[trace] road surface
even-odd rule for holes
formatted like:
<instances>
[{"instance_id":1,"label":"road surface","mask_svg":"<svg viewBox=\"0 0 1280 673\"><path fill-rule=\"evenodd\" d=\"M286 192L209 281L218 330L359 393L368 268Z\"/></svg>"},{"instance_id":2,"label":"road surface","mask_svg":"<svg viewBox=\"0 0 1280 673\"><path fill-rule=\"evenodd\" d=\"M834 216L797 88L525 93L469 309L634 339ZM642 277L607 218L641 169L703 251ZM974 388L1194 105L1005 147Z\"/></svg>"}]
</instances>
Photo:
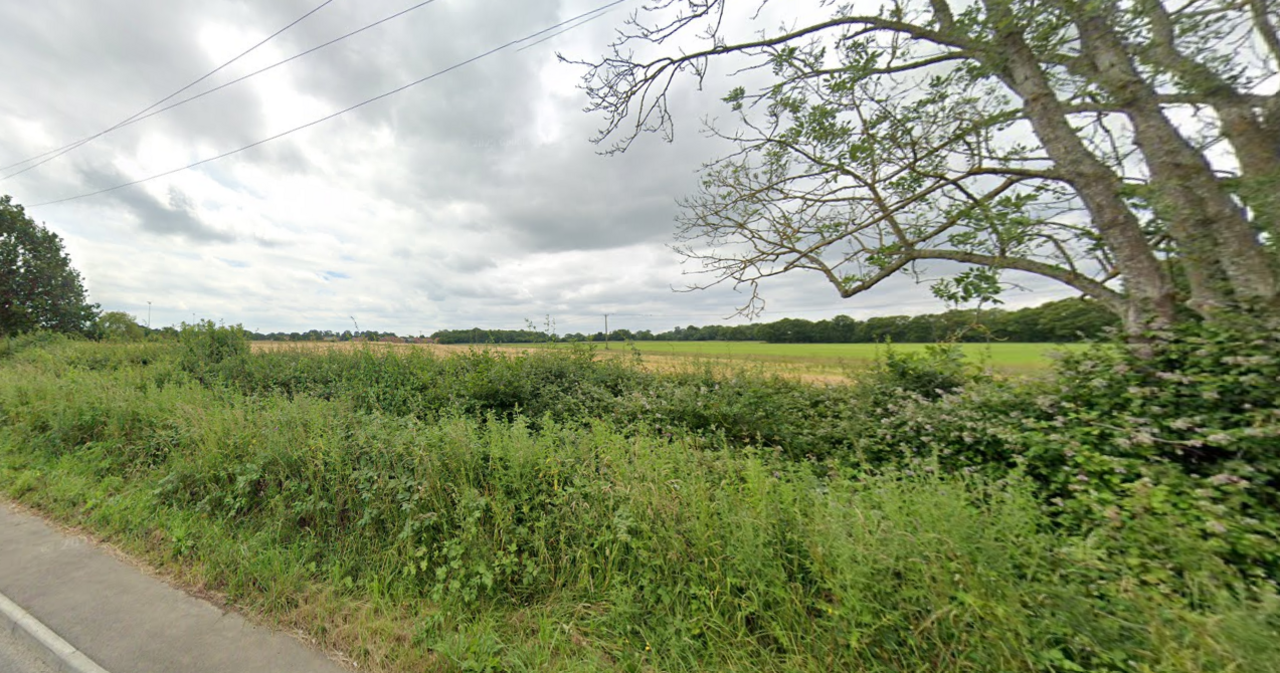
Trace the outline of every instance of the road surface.
<instances>
[{"instance_id":1,"label":"road surface","mask_svg":"<svg viewBox=\"0 0 1280 673\"><path fill-rule=\"evenodd\" d=\"M6 629L0 627L0 673L57 673L47 666L26 643L21 641Z\"/></svg>"},{"instance_id":2,"label":"road surface","mask_svg":"<svg viewBox=\"0 0 1280 673\"><path fill-rule=\"evenodd\" d=\"M91 660L111 673L346 673L346 669L293 638L254 625L238 615L188 595L106 553L87 540L59 531L35 516L17 510L0 499L0 592Z\"/></svg>"}]
</instances>

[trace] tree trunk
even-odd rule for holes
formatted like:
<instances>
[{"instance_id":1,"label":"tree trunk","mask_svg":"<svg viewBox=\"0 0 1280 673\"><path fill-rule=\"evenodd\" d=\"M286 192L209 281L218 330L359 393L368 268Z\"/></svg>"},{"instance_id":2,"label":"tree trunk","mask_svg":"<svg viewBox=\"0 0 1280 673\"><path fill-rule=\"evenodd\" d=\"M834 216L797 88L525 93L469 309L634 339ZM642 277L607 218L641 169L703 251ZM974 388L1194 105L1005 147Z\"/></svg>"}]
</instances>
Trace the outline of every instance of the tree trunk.
<instances>
[{"instance_id":1,"label":"tree trunk","mask_svg":"<svg viewBox=\"0 0 1280 673\"><path fill-rule=\"evenodd\" d=\"M984 55L987 62L1011 90L1020 97L1034 132L1062 174L1067 176L1089 213L1104 242L1113 254L1129 300L1122 317L1126 331L1135 335L1147 329L1166 327L1175 321L1175 290L1171 279L1156 257L1136 217L1120 197L1123 185L1117 175L1088 150L1069 123L1066 112L1041 67L1038 59L1027 43L1006 0L984 0L996 31L996 52Z\"/></svg>"},{"instance_id":2,"label":"tree trunk","mask_svg":"<svg viewBox=\"0 0 1280 673\"><path fill-rule=\"evenodd\" d=\"M1191 308L1211 318L1225 295L1233 305L1255 308L1272 306L1276 299L1276 280L1271 261L1247 218L1218 181L1205 157L1186 140L1165 115L1150 84L1143 79L1105 16L1077 5L1073 18L1081 36L1082 60L1078 69L1109 92L1134 126L1135 141L1144 158L1156 196L1154 206L1178 244L1192 284ZM1211 286L1219 269L1228 283L1221 289Z\"/></svg>"},{"instance_id":3,"label":"tree trunk","mask_svg":"<svg viewBox=\"0 0 1280 673\"><path fill-rule=\"evenodd\" d=\"M1142 7L1150 22L1152 47L1157 69L1166 69L1177 77L1183 86L1213 108L1220 121L1222 135L1230 145L1239 163L1240 171L1239 198L1252 213L1252 222L1256 231L1265 232L1274 240L1280 235L1280 126L1268 124L1268 111L1237 91L1235 87L1207 65L1188 56L1178 48L1175 21L1161 0L1144 0ZM1250 0L1257 30L1266 38L1271 37L1273 58L1280 59L1280 44L1268 19L1265 4L1268 0ZM1274 265L1276 258L1274 249L1271 254Z\"/></svg>"}]
</instances>

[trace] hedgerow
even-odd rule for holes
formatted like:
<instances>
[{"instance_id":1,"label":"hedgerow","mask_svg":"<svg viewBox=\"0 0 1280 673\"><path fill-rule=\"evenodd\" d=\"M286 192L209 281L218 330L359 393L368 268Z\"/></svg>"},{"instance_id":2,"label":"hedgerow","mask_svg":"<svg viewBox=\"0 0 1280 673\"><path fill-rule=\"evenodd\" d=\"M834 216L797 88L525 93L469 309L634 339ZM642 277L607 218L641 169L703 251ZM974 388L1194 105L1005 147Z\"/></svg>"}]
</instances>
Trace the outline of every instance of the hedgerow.
<instances>
[{"instance_id":1,"label":"hedgerow","mask_svg":"<svg viewBox=\"0 0 1280 673\"><path fill-rule=\"evenodd\" d=\"M0 489L50 513L91 528L252 608L302 628L376 667L457 670L753 670L1267 671L1279 666L1274 453L1267 450L1276 419L1275 339L1210 331L1158 336L1140 354L1112 345L1063 361L1054 379L1010 382L977 373L945 351L887 363L853 386L817 386L739 373L652 374L581 351L511 355L479 351L448 358L386 351L246 353L223 328L206 324L177 344L106 345L59 341L13 349L0 371ZM351 613L368 617L342 629L334 621Z\"/></svg>"}]
</instances>

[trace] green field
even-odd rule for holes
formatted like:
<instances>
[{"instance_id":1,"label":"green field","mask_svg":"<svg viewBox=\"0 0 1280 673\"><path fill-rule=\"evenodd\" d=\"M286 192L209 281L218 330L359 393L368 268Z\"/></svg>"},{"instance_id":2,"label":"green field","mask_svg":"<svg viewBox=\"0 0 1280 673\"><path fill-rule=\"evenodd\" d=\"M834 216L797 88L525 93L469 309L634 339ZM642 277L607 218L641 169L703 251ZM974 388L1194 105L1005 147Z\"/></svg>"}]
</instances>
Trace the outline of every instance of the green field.
<instances>
[{"instance_id":1,"label":"green field","mask_svg":"<svg viewBox=\"0 0 1280 673\"><path fill-rule=\"evenodd\" d=\"M628 353L634 349L644 357L672 358L780 365L781 371L821 377L843 376L863 368L884 356L890 348L897 352L908 353L924 352L930 344L791 344L755 342L706 341L638 341L609 344L609 352ZM1053 353L1082 350L1085 344L1017 343L969 343L959 345L968 360L978 365L1007 373L1023 373L1043 370L1051 366ZM603 344L593 343L594 348L604 351Z\"/></svg>"}]
</instances>

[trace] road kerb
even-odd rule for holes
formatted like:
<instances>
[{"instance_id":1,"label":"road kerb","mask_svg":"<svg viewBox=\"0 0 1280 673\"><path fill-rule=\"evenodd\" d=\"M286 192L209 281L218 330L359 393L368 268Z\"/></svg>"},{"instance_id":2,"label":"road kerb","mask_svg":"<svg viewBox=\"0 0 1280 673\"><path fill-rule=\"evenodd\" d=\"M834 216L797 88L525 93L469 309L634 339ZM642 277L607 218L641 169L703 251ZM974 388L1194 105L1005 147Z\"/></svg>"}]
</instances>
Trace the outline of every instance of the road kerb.
<instances>
[{"instance_id":1,"label":"road kerb","mask_svg":"<svg viewBox=\"0 0 1280 673\"><path fill-rule=\"evenodd\" d=\"M19 638L29 643L50 667L63 673L109 673L3 594L0 592L0 628L5 628Z\"/></svg>"}]
</instances>

